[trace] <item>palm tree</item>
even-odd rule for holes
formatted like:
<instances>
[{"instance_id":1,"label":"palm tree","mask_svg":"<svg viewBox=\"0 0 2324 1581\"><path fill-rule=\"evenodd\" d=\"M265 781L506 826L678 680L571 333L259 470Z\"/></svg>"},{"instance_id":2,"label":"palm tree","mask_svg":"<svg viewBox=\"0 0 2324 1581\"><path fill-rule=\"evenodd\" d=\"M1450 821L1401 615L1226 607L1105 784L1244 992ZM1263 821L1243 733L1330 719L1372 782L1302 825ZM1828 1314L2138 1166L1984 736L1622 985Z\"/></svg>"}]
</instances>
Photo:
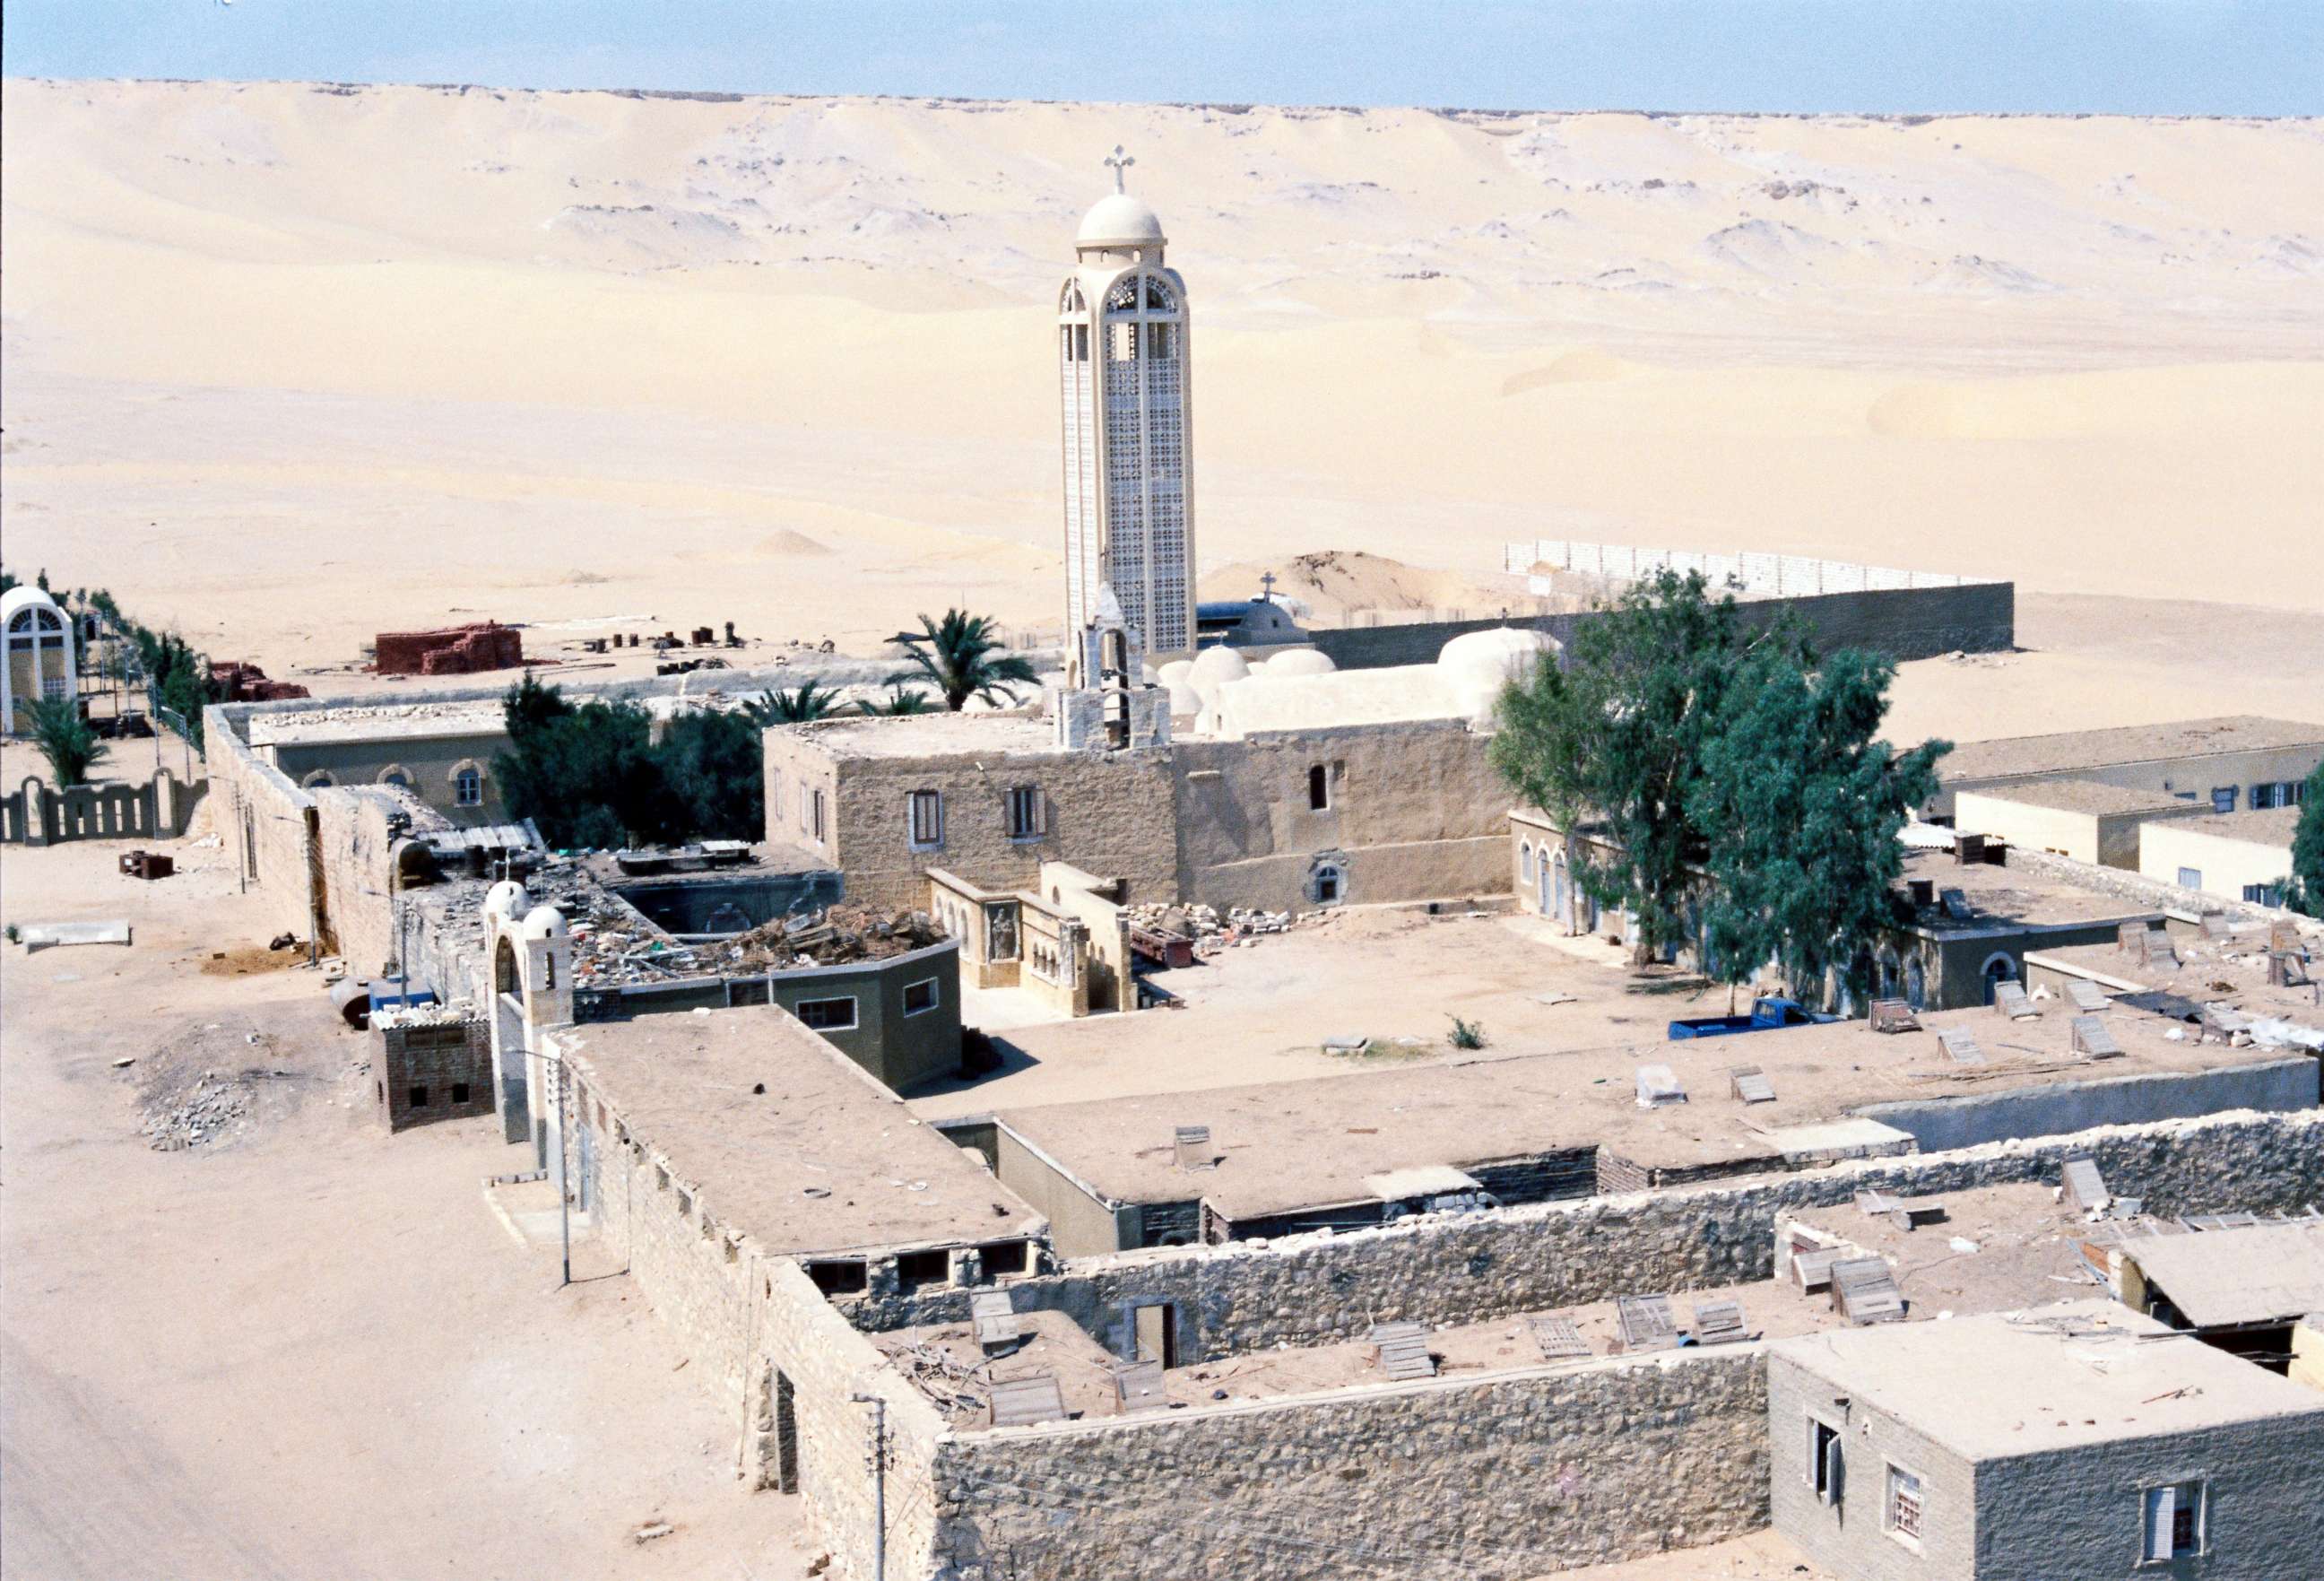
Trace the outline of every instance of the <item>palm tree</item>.
<instances>
[{"instance_id":1,"label":"palm tree","mask_svg":"<svg viewBox=\"0 0 2324 1581\"><path fill-rule=\"evenodd\" d=\"M32 742L50 764L58 790L69 789L85 781L88 771L107 750L82 713L78 699L70 698L42 698L27 701L23 706L31 717Z\"/></svg>"},{"instance_id":2,"label":"palm tree","mask_svg":"<svg viewBox=\"0 0 2324 1581\"><path fill-rule=\"evenodd\" d=\"M922 715L932 712L929 693L906 685L912 677L905 676L890 680L888 698L884 701L862 703L862 711L867 715L897 717Z\"/></svg>"},{"instance_id":3,"label":"palm tree","mask_svg":"<svg viewBox=\"0 0 2324 1581\"><path fill-rule=\"evenodd\" d=\"M797 689L789 691L768 690L758 699L744 699L740 710L760 727L804 723L832 717L842 712L836 689L820 687L811 677Z\"/></svg>"},{"instance_id":4,"label":"palm tree","mask_svg":"<svg viewBox=\"0 0 2324 1581\"><path fill-rule=\"evenodd\" d=\"M938 622L925 615L918 616L925 634L906 638L914 661L936 685L950 711L960 711L973 695L998 707L1002 698L1012 703L1016 700L1010 684L1038 685L1038 677L1029 661L1019 655L1000 655L1001 643L988 617L953 608Z\"/></svg>"}]
</instances>

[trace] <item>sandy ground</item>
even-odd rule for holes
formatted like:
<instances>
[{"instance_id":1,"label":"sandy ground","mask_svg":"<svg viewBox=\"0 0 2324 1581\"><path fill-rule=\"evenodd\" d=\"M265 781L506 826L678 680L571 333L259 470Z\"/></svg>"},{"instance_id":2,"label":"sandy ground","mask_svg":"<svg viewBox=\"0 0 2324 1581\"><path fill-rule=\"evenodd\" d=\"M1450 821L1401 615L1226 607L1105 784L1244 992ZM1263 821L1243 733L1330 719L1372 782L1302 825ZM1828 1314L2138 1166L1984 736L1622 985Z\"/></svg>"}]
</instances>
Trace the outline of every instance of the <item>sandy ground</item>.
<instances>
[{"instance_id":1,"label":"sandy ground","mask_svg":"<svg viewBox=\"0 0 2324 1581\"><path fill-rule=\"evenodd\" d=\"M1520 116L565 94L265 85L12 83L5 97L5 520L11 564L112 587L137 610L280 674L350 661L373 632L484 614L540 624L549 643L612 620L866 645L918 610L959 600L1036 630L1057 618L1056 402L1046 305L1114 141L1139 154L1136 186L1163 214L1194 303L1200 561L1248 570L1312 550L1371 550L1470 587L1513 537L1566 536L1706 549L1763 548L2014 578L2032 596L2109 599L2105 632L2175 634L2136 660L2038 659L1904 689L1932 723L2267 708L2324 717L2323 683L2280 680L2292 643L2262 641L2221 664L2219 633L2264 633L2273 611L2324 612L2324 542L2312 516L2324 476L2324 127L2314 122Z\"/></svg>"},{"instance_id":2,"label":"sandy ground","mask_svg":"<svg viewBox=\"0 0 2324 1581\"><path fill-rule=\"evenodd\" d=\"M314 974L269 957L222 853L180 843L178 876L143 885L114 871L119 846L94 843L0 855L7 921L128 918L134 945L6 952L0 963L0 1139L5 1139L5 1296L0 1298L0 1509L9 1576L70 1578L518 1577L550 1574L729 1580L802 1575L794 1500L744 1494L733 1476L733 1407L694 1377L635 1290L584 1242L572 1289L559 1291L556 1249L521 1249L484 1205L482 1177L517 1166L488 1122L454 1123L387 1138L366 1113L365 1040L337 1025ZM244 1024L272 1033L265 1055L290 1095L218 1142L161 1153L137 1134L136 1092L155 1051L189 1028L220 1024L229 1046ZM641 1547L629 1533L659 1518L676 1532Z\"/></svg>"},{"instance_id":3,"label":"sandy ground","mask_svg":"<svg viewBox=\"0 0 2324 1581\"><path fill-rule=\"evenodd\" d=\"M1830 1574L1808 1564L1794 1547L1770 1530L1702 1548L1667 1553L1648 1558L1556 1573L1556 1581L1836 1581Z\"/></svg>"}]
</instances>

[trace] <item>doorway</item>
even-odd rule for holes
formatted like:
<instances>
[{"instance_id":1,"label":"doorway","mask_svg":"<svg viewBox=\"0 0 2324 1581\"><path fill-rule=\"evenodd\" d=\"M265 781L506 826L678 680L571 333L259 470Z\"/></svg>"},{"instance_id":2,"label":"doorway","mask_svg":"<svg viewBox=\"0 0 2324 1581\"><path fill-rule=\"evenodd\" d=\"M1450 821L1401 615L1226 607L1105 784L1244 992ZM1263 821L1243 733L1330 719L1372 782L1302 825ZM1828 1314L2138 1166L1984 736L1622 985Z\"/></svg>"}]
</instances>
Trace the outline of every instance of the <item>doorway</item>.
<instances>
[{"instance_id":1,"label":"doorway","mask_svg":"<svg viewBox=\"0 0 2324 1581\"><path fill-rule=\"evenodd\" d=\"M1136 1305L1133 1308L1134 1361L1158 1361L1167 1371L1178 1365L1174 1304L1166 1302Z\"/></svg>"}]
</instances>

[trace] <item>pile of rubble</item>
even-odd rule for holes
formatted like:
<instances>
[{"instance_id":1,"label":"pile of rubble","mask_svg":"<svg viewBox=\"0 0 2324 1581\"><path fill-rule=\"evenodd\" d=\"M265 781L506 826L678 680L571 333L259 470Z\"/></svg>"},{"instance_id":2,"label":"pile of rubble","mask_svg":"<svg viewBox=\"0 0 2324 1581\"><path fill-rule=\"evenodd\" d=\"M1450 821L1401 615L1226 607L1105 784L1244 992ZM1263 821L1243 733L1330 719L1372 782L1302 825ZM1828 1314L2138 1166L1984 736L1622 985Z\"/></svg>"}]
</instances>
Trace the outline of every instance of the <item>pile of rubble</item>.
<instances>
[{"instance_id":1,"label":"pile of rubble","mask_svg":"<svg viewBox=\"0 0 2324 1581\"><path fill-rule=\"evenodd\" d=\"M144 1056L123 1056L113 1062L117 1072L136 1083L139 1131L154 1151L170 1151L226 1144L278 1122L293 1111L308 1093L356 1078L344 1045L314 1035L311 1028L281 1018L311 1014L311 1006L301 1005L234 1022L190 1024Z\"/></svg>"},{"instance_id":2,"label":"pile of rubble","mask_svg":"<svg viewBox=\"0 0 2324 1581\"><path fill-rule=\"evenodd\" d=\"M714 948L730 963L752 971L769 971L887 959L936 944L945 937L927 913L911 910L881 914L864 907L834 905L816 914L775 920Z\"/></svg>"},{"instance_id":3,"label":"pile of rubble","mask_svg":"<svg viewBox=\"0 0 2324 1581\"><path fill-rule=\"evenodd\" d=\"M1125 915L1131 927L1194 939L1199 948L1208 942L1213 948L1247 942L1259 936L1282 933L1320 913L1305 914L1234 907L1223 912L1204 904L1152 904L1125 908Z\"/></svg>"}]
</instances>

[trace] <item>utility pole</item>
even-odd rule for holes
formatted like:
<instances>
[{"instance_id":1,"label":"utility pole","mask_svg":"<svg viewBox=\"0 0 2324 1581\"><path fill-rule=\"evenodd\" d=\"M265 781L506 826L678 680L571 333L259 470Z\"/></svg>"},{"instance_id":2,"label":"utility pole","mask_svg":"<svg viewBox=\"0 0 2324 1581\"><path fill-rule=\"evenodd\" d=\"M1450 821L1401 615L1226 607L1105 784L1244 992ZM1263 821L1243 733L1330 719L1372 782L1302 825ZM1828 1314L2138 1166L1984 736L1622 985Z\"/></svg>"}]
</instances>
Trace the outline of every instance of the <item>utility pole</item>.
<instances>
[{"instance_id":1,"label":"utility pole","mask_svg":"<svg viewBox=\"0 0 2324 1581\"><path fill-rule=\"evenodd\" d=\"M549 1058L544 1050L545 1067L551 1073L556 1106L557 1157L556 1183L559 1199L562 1274L560 1289L572 1284L571 1269L570 1206L567 1164L566 1075L562 1057Z\"/></svg>"},{"instance_id":2,"label":"utility pole","mask_svg":"<svg viewBox=\"0 0 2324 1581\"><path fill-rule=\"evenodd\" d=\"M867 1461L873 1480L874 1500L872 1567L872 1581L884 1581L885 1517L884 1475L886 1466L885 1419L885 1400L878 1395L856 1393L851 1395L852 1401L873 1407L872 1443Z\"/></svg>"}]
</instances>

